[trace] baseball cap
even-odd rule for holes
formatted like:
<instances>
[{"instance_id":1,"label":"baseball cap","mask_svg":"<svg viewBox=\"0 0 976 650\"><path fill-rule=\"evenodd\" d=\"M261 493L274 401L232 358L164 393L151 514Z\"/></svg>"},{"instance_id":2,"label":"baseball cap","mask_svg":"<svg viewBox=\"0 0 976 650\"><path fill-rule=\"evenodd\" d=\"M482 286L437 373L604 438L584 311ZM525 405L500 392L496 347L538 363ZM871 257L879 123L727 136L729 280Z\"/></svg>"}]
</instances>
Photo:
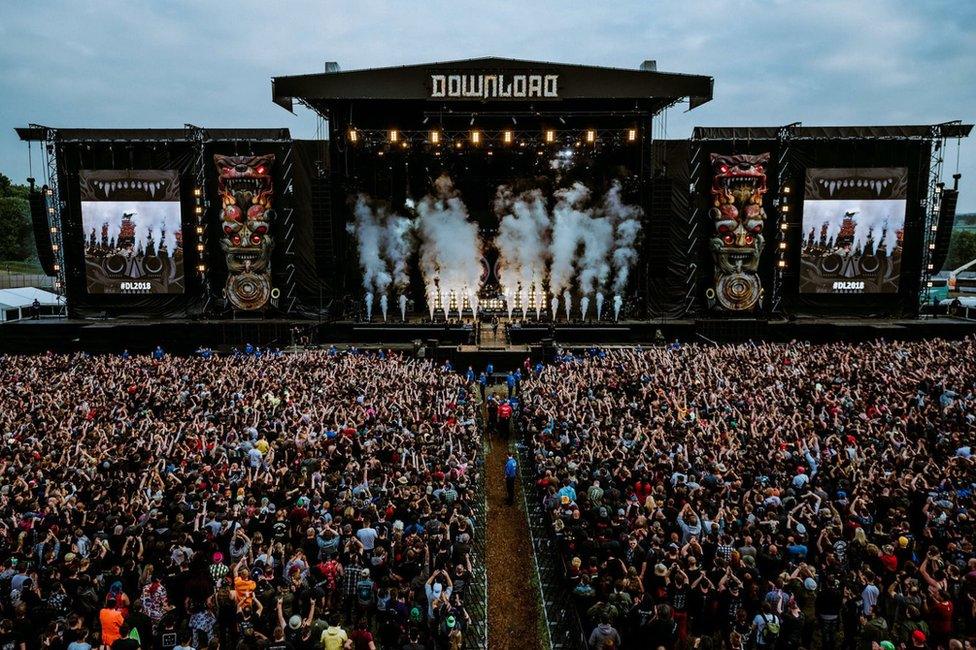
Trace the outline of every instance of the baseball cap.
<instances>
[{"instance_id":1,"label":"baseball cap","mask_svg":"<svg viewBox=\"0 0 976 650\"><path fill-rule=\"evenodd\" d=\"M288 621L288 625L290 629L295 630L299 629L301 626L301 617L297 615L292 615Z\"/></svg>"}]
</instances>

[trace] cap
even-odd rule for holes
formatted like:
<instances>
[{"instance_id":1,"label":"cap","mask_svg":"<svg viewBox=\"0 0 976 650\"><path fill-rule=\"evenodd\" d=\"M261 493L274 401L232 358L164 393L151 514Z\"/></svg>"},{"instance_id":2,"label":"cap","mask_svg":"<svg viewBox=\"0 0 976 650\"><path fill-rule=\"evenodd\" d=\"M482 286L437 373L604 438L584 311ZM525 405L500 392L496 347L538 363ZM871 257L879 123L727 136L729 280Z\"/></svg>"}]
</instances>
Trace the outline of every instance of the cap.
<instances>
[{"instance_id":1,"label":"cap","mask_svg":"<svg viewBox=\"0 0 976 650\"><path fill-rule=\"evenodd\" d=\"M891 641L885 640L880 642L880 647L884 650L895 650L895 646Z\"/></svg>"},{"instance_id":2,"label":"cap","mask_svg":"<svg viewBox=\"0 0 976 650\"><path fill-rule=\"evenodd\" d=\"M807 577L803 582L804 588L809 591L815 591L817 588L817 582L811 577Z\"/></svg>"},{"instance_id":3,"label":"cap","mask_svg":"<svg viewBox=\"0 0 976 650\"><path fill-rule=\"evenodd\" d=\"M410 617L411 621L415 622L419 622L421 619L421 611L419 607L413 607L410 611Z\"/></svg>"},{"instance_id":4,"label":"cap","mask_svg":"<svg viewBox=\"0 0 976 650\"><path fill-rule=\"evenodd\" d=\"M918 643L922 643L926 642L927 638L924 632L917 629L912 632L912 640Z\"/></svg>"},{"instance_id":5,"label":"cap","mask_svg":"<svg viewBox=\"0 0 976 650\"><path fill-rule=\"evenodd\" d=\"M456 620L454 616L453 615L449 615L446 620L446 624L449 629L453 629L454 628L456 624Z\"/></svg>"},{"instance_id":6,"label":"cap","mask_svg":"<svg viewBox=\"0 0 976 650\"><path fill-rule=\"evenodd\" d=\"M898 541L898 546L901 548L905 548L907 547L909 543L909 539L908 538L904 536L900 536L897 541Z\"/></svg>"},{"instance_id":7,"label":"cap","mask_svg":"<svg viewBox=\"0 0 976 650\"><path fill-rule=\"evenodd\" d=\"M295 630L299 629L301 626L301 617L297 615L292 615L288 621L288 625L290 629Z\"/></svg>"}]
</instances>

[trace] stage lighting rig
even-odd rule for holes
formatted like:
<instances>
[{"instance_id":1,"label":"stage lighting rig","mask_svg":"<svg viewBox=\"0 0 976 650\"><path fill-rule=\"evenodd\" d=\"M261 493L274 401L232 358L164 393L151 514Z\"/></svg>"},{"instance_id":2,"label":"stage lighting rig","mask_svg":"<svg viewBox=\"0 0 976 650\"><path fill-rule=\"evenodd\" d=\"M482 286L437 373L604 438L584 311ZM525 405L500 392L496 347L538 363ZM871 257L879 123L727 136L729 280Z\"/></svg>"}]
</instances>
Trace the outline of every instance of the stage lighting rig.
<instances>
[{"instance_id":1,"label":"stage lighting rig","mask_svg":"<svg viewBox=\"0 0 976 650\"><path fill-rule=\"evenodd\" d=\"M637 129L633 128L629 128L627 132L627 142L633 142L637 140Z\"/></svg>"},{"instance_id":2,"label":"stage lighting rig","mask_svg":"<svg viewBox=\"0 0 976 650\"><path fill-rule=\"evenodd\" d=\"M429 135L429 139L430 143L436 145L440 143L440 132L436 130L432 130Z\"/></svg>"},{"instance_id":3,"label":"stage lighting rig","mask_svg":"<svg viewBox=\"0 0 976 650\"><path fill-rule=\"evenodd\" d=\"M354 144L358 142L358 133L355 128L351 128L348 133L348 138L350 142Z\"/></svg>"},{"instance_id":4,"label":"stage lighting rig","mask_svg":"<svg viewBox=\"0 0 976 650\"><path fill-rule=\"evenodd\" d=\"M555 130L547 129L544 135L545 142L550 144L555 141Z\"/></svg>"}]
</instances>

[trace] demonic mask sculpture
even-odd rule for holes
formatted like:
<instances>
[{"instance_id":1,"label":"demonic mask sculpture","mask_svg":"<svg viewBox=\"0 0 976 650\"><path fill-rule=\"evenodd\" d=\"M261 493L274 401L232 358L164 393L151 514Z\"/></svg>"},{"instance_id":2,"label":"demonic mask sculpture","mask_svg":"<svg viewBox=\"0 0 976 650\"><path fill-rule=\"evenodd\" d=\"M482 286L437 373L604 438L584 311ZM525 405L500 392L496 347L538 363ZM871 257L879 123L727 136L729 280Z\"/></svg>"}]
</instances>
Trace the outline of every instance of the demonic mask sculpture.
<instances>
[{"instance_id":1,"label":"demonic mask sculpture","mask_svg":"<svg viewBox=\"0 0 976 650\"><path fill-rule=\"evenodd\" d=\"M732 311L752 311L759 305L763 293L757 269L764 244L763 229L766 216L762 205L763 197L767 190L765 166L770 158L768 152L757 155L710 155L713 172L711 216L715 230L710 243L714 261L715 300L721 309Z\"/></svg>"},{"instance_id":2,"label":"demonic mask sculpture","mask_svg":"<svg viewBox=\"0 0 976 650\"><path fill-rule=\"evenodd\" d=\"M274 243L269 231L275 214L272 208L273 194L271 173L274 155L248 156L231 156L215 155L214 159L218 172L218 189L222 202L221 224L222 228L221 246L225 253L228 275L225 289L226 297L234 308L241 310L255 310L265 306L271 294L270 258Z\"/></svg>"}]
</instances>

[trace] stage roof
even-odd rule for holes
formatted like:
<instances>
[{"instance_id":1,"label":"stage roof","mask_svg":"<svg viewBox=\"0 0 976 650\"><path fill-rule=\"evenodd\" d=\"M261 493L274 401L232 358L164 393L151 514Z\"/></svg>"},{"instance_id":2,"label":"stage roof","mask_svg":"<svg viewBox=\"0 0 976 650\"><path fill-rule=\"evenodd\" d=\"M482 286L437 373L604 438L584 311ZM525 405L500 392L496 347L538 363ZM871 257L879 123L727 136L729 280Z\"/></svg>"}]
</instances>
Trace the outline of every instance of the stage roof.
<instances>
[{"instance_id":1,"label":"stage roof","mask_svg":"<svg viewBox=\"0 0 976 650\"><path fill-rule=\"evenodd\" d=\"M422 101L437 105L461 105L481 111L496 109L515 103L552 104L555 109L562 104L599 100L606 103L607 109L626 103L655 113L685 98L690 99L690 107L694 108L712 99L713 79L707 76L662 72L648 69L626 69L489 57L435 63L275 77L272 81L274 102L291 111L296 99L327 117L332 106L354 101ZM500 76L507 80L523 75L555 76L553 93L547 93L545 97L529 95L486 97L436 92L432 78L440 75L476 78L480 84L483 77L490 77L493 83Z\"/></svg>"}]
</instances>

